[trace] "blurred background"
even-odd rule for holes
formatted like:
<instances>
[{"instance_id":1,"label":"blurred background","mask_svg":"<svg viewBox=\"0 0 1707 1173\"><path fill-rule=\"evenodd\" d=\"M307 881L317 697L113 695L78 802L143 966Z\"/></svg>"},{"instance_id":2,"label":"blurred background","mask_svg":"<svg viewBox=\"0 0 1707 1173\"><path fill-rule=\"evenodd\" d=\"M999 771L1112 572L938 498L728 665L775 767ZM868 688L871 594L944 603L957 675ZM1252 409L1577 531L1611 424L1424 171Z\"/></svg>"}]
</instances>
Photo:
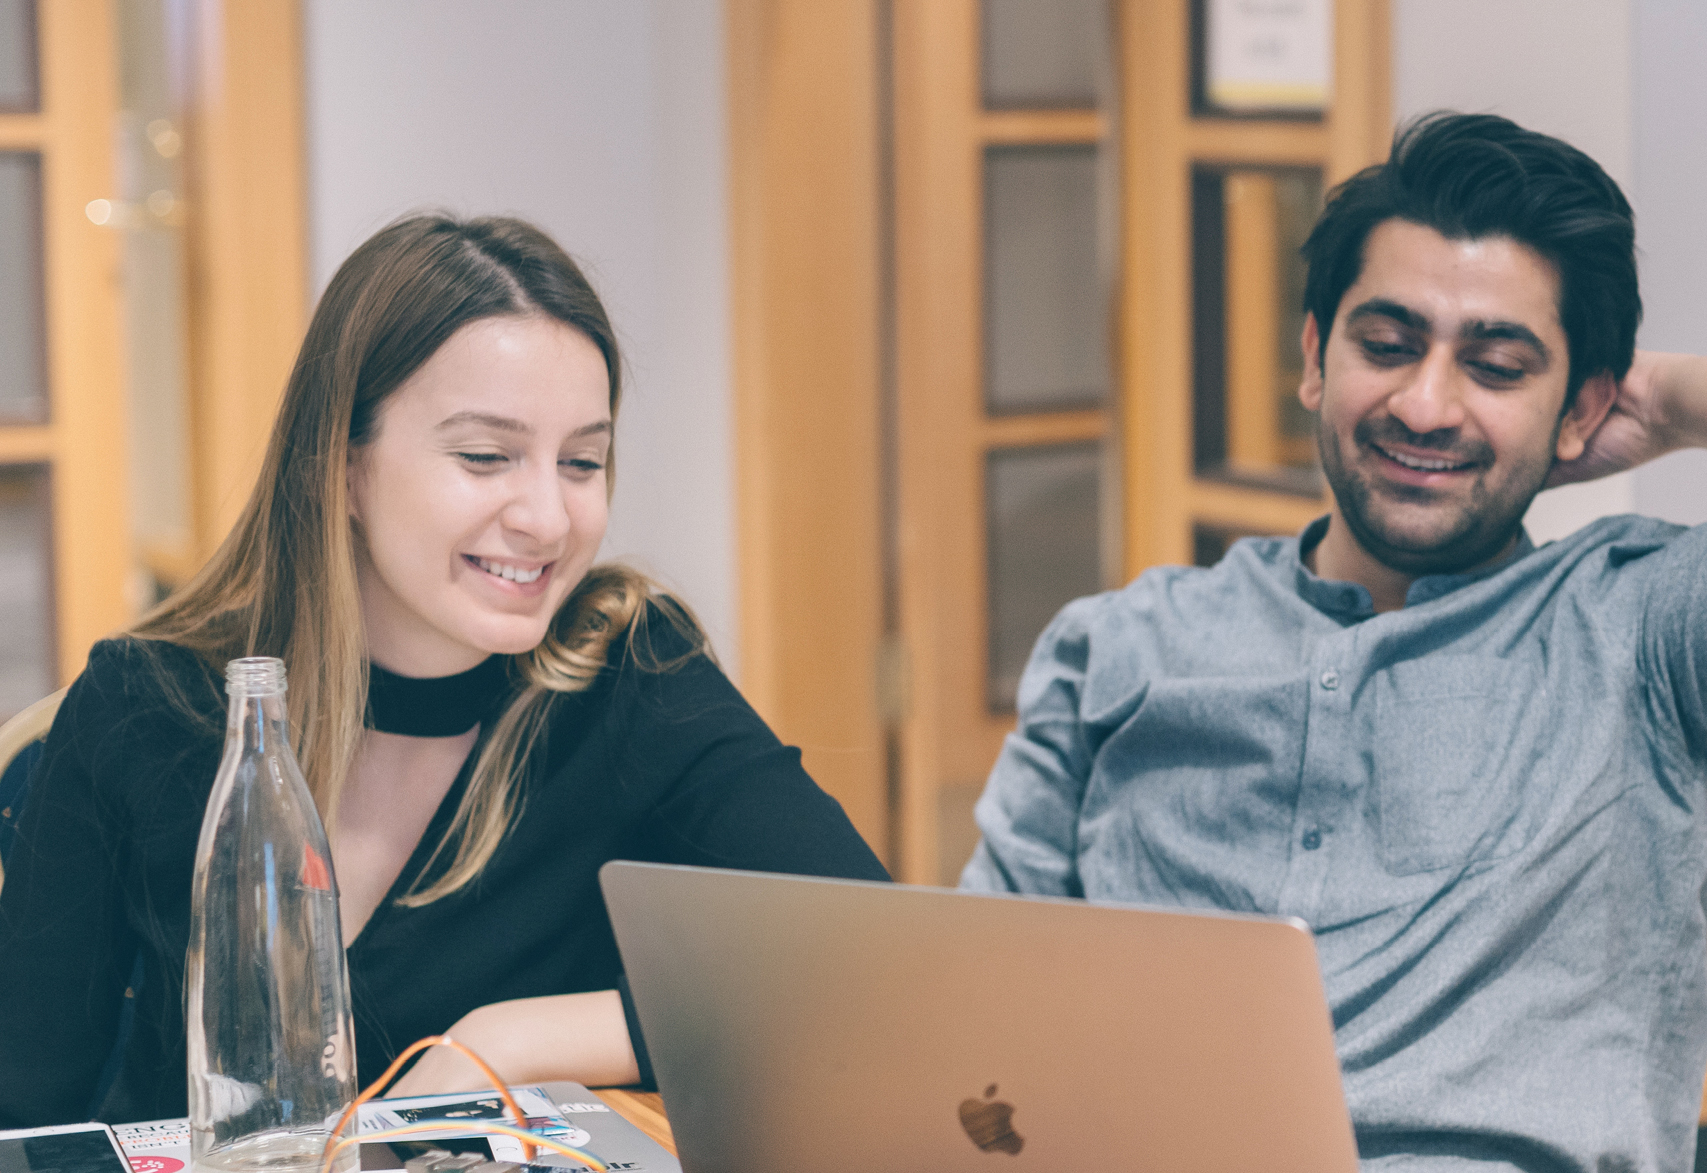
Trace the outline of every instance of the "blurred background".
<instances>
[{"instance_id":1,"label":"blurred background","mask_svg":"<svg viewBox=\"0 0 1707 1173\"><path fill-rule=\"evenodd\" d=\"M1013 717L1015 687L1033 639L1060 605L1162 563L1213 563L1239 535L1293 533L1324 510L1310 417L1297 406L1300 244L1328 186L1383 156L1395 122L1438 107L1501 113L1581 146L1621 183L1637 209L1646 313L1643 346L1707 350L1707 254L1698 219L1707 179L1707 9L1691 0L467 0L0 0L0 717L71 680L91 645L182 583L218 543L250 490L275 404L315 297L346 254L394 216L421 208L523 215L547 229L588 268L627 348L629 388L620 419L621 472L606 553L647 568L698 610L726 668L902 879L952 883L975 841L970 809ZM1690 524L1707 521L1707 455L1689 452L1604 482L1542 494L1528 520L1538 542L1632 509Z\"/></svg>"}]
</instances>

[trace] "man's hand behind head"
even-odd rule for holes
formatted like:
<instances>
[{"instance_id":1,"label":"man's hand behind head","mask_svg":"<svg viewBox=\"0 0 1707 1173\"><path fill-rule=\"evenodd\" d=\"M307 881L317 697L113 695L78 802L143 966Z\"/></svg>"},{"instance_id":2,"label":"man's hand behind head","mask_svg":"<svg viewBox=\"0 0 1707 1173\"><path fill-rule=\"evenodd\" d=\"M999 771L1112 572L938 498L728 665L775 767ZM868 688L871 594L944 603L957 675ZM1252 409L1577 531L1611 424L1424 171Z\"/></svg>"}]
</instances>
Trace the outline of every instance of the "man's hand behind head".
<instances>
[{"instance_id":1,"label":"man's hand behind head","mask_svg":"<svg viewBox=\"0 0 1707 1173\"><path fill-rule=\"evenodd\" d=\"M1707 359L1689 355L1638 351L1626 377L1614 387L1611 374L1603 374L1586 381L1579 396L1611 397L1611 407L1600 426L1592 432L1580 457L1555 464L1545 487L1590 481L1635 467L1678 449L1707 446Z\"/></svg>"}]
</instances>

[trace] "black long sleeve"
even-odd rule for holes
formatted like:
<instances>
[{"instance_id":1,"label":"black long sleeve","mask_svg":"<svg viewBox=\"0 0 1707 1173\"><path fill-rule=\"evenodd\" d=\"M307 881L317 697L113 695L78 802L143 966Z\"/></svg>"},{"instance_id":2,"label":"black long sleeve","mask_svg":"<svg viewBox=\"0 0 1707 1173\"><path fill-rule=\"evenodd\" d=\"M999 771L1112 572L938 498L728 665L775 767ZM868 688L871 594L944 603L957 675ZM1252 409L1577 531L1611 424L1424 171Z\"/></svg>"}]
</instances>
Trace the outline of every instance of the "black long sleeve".
<instances>
[{"instance_id":1,"label":"black long sleeve","mask_svg":"<svg viewBox=\"0 0 1707 1173\"><path fill-rule=\"evenodd\" d=\"M615 857L860 878L886 878L883 868L838 807L801 769L798 751L782 745L707 656L691 654L670 671L652 669L687 650L667 623L651 623L651 652L637 657L619 645L593 688L557 697L525 781L520 816L475 884L418 909L394 902L420 881L466 787L468 767L453 785L389 896L348 949L360 1078L365 1084L415 1038L443 1031L476 1006L510 999L613 988L621 978L620 961L597 883L598 866ZM139 662L133 641L99 644L61 711L24 812L0 904L0 1125L35 1125L83 1118L113 1039L129 967L140 950L146 975L117 1081L96 1112L110 1122L181 1115L186 1111L182 987L194 845L222 743L223 700L193 656L170 647L156 654L182 693L200 707L199 722L173 708Z\"/></svg>"},{"instance_id":2,"label":"black long sleeve","mask_svg":"<svg viewBox=\"0 0 1707 1173\"><path fill-rule=\"evenodd\" d=\"M181 1053L183 956L188 934L189 882L201 817L220 751L220 697L200 662L180 649L111 641L99 644L60 707L24 805L0 897L0 1125L21 1126L87 1119L98 1077L113 1047L126 986L139 953L148 967L137 1036L175 1031ZM137 1050L133 1077L148 1081L162 1077L157 1048ZM164 666L184 705L160 687L156 665ZM184 1099L181 1073L175 1094Z\"/></svg>"}]
</instances>

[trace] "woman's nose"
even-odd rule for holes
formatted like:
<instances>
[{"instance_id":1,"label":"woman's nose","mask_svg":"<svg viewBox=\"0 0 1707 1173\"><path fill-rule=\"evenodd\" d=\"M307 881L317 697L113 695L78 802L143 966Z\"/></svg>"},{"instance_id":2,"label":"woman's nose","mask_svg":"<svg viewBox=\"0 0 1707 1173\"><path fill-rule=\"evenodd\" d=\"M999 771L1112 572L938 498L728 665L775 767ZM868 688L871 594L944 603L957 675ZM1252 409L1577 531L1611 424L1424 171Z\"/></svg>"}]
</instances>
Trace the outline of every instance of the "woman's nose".
<instances>
[{"instance_id":1,"label":"woman's nose","mask_svg":"<svg viewBox=\"0 0 1707 1173\"><path fill-rule=\"evenodd\" d=\"M564 499L563 483L555 462L546 462L544 468L525 468L516 476L514 490L501 515L501 521L506 529L522 534L542 546L553 545L567 536L571 528L571 518Z\"/></svg>"}]
</instances>

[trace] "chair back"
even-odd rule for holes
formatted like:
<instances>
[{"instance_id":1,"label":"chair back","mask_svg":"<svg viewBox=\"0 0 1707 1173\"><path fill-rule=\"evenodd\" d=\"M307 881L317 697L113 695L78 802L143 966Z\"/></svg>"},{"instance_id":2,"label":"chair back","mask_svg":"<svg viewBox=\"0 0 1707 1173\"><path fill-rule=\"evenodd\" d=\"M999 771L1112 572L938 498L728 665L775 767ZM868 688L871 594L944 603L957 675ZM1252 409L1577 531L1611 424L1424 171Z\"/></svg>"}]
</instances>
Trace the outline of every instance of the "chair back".
<instances>
[{"instance_id":1,"label":"chair back","mask_svg":"<svg viewBox=\"0 0 1707 1173\"><path fill-rule=\"evenodd\" d=\"M0 726L0 885L4 879L4 863L10 850L36 761L40 758L43 744L65 694L64 688L31 705Z\"/></svg>"}]
</instances>

